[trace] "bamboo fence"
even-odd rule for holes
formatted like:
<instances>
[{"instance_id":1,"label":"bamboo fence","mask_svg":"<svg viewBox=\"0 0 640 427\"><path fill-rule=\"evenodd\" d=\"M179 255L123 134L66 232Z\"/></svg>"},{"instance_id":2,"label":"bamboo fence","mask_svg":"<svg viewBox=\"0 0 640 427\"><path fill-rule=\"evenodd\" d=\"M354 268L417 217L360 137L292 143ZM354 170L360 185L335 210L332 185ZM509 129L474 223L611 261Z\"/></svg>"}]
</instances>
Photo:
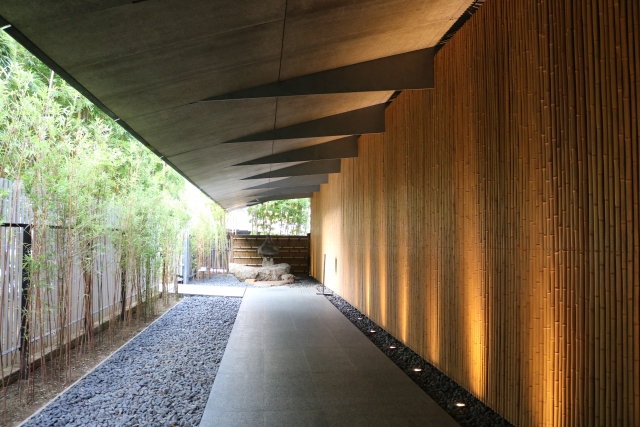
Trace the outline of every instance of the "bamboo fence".
<instances>
[{"instance_id":1,"label":"bamboo fence","mask_svg":"<svg viewBox=\"0 0 640 427\"><path fill-rule=\"evenodd\" d=\"M69 347L71 343L85 333L87 325L100 326L116 319L123 313L122 279L119 252L115 249L108 236L96 237L93 246L94 254L91 284L90 320L86 320L85 294L86 290L80 251L72 249L71 271L64 271L62 259L66 257L69 250L65 238L66 229L59 227L49 229L45 243L48 247L48 252L58 254L54 263L50 268L47 283L31 287L32 301L28 314L29 365L61 347L61 338L65 347ZM23 227L32 223L30 204L20 185L0 177L0 189L4 196L0 205L0 344L0 379L15 378L16 372L24 367L20 360L21 352L21 333L23 285ZM139 300L138 295L145 288L144 277L152 280L153 292L157 294L162 289L161 278L154 272L148 274L142 266L137 275L126 275L124 313L136 306ZM60 287L61 276L67 277L67 285ZM172 268L170 280L174 278L178 268Z\"/></svg>"},{"instance_id":2,"label":"bamboo fence","mask_svg":"<svg viewBox=\"0 0 640 427\"><path fill-rule=\"evenodd\" d=\"M342 296L516 426L640 426L640 245L639 241L640 3L636 0L571 0L557 1L493 0L486 3L435 57L435 90L403 92L386 110L386 134L360 137L358 158L342 160L342 173L332 175L312 199L311 272ZM322 277L323 254L327 254L326 277Z\"/></svg>"}]
</instances>

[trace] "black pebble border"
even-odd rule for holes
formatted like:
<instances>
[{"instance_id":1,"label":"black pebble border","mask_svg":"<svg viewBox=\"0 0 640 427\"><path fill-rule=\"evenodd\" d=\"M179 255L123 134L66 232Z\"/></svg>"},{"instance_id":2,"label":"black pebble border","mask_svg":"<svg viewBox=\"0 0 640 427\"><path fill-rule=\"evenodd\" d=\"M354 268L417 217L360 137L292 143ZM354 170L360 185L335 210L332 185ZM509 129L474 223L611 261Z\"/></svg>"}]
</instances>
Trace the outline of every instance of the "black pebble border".
<instances>
[{"instance_id":1,"label":"black pebble border","mask_svg":"<svg viewBox=\"0 0 640 427\"><path fill-rule=\"evenodd\" d=\"M242 298L218 297L189 297L178 304L69 389L24 423L24 427L65 426L100 427L125 426L154 426L195 427L199 424L241 303Z\"/></svg>"},{"instance_id":2,"label":"black pebble border","mask_svg":"<svg viewBox=\"0 0 640 427\"><path fill-rule=\"evenodd\" d=\"M326 298L340 311L420 387L440 406L459 423L464 427L513 426L509 422L479 400L470 393L398 340L339 296L335 294ZM462 407L455 406L458 401L466 405ZM422 371L416 372L416 368Z\"/></svg>"}]
</instances>

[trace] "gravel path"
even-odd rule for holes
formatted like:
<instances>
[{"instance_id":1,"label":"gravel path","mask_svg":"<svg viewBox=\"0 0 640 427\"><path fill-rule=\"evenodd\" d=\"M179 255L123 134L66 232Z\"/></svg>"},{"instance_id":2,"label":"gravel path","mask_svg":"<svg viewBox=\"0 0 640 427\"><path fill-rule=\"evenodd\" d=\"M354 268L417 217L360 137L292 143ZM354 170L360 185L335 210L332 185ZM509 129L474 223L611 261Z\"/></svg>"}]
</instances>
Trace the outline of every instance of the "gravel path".
<instances>
[{"instance_id":1,"label":"gravel path","mask_svg":"<svg viewBox=\"0 0 640 427\"><path fill-rule=\"evenodd\" d=\"M186 427L198 425L205 407L242 299L223 297L190 297L181 302L88 375L82 379L32 418L25 423L25 427L46 426L177 426Z\"/></svg>"},{"instance_id":2,"label":"gravel path","mask_svg":"<svg viewBox=\"0 0 640 427\"><path fill-rule=\"evenodd\" d=\"M247 283L241 282L234 276L230 274L220 274L218 275L213 275L210 279L206 279L202 281L198 281L194 280L188 283L192 284L203 285L220 286L243 287L252 287Z\"/></svg>"},{"instance_id":3,"label":"gravel path","mask_svg":"<svg viewBox=\"0 0 640 427\"><path fill-rule=\"evenodd\" d=\"M475 427L512 426L508 421L487 406L458 384L382 328L338 295L326 297L340 311L400 368L437 403L459 423L464 427ZM455 402L464 402L466 406L462 407L455 406ZM416 372L413 368L420 368L421 372Z\"/></svg>"},{"instance_id":4,"label":"gravel path","mask_svg":"<svg viewBox=\"0 0 640 427\"><path fill-rule=\"evenodd\" d=\"M223 297L191 297L185 299L107 360L25 423L24 427L47 426L80 426L95 427L118 426L168 426L183 427L198 426L206 404L242 299ZM398 366L463 426L511 426L508 422L367 317L339 296L326 297ZM240 282L233 276L219 275L201 284L224 286L257 287L251 284ZM310 276L296 276L296 283L287 287L317 287L322 285ZM460 400L467 405L461 409L453 404ZM420 373L413 372L416 367L423 368Z\"/></svg>"},{"instance_id":5,"label":"gravel path","mask_svg":"<svg viewBox=\"0 0 640 427\"><path fill-rule=\"evenodd\" d=\"M249 288L264 288L264 286L257 286L251 283L241 282L233 275L220 274L201 282L199 281L193 281L192 284L205 285L220 286L244 287ZM312 277L302 275L300 276L296 276L296 281L292 284L282 285L282 286L291 288L310 287L316 287L322 285Z\"/></svg>"}]
</instances>

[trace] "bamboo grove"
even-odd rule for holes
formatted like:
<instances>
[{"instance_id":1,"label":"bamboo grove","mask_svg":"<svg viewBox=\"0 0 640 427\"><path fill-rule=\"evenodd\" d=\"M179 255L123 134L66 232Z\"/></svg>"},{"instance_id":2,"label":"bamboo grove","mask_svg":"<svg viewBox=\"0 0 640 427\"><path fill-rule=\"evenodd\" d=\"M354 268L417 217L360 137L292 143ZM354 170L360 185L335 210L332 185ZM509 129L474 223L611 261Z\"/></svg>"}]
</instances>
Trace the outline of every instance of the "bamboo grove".
<instances>
[{"instance_id":1,"label":"bamboo grove","mask_svg":"<svg viewBox=\"0 0 640 427\"><path fill-rule=\"evenodd\" d=\"M226 212L218 205L208 200L203 200L197 197L201 194L192 186L188 191L192 216L190 227L191 271L206 269L206 274L209 279L212 272L220 272L228 269L228 245L226 225Z\"/></svg>"},{"instance_id":2,"label":"bamboo grove","mask_svg":"<svg viewBox=\"0 0 640 427\"><path fill-rule=\"evenodd\" d=\"M80 343L74 348L93 349L96 327L106 326L113 336L119 324L154 315L158 303L169 298L168 286L174 286L191 217L197 225L192 233L192 240L211 245L221 240L225 225L225 211L196 190L186 195L187 182L8 36L0 32L0 179L16 185L5 186L0 195L3 212L15 212L16 204L28 199L28 231L31 242L22 270L27 273L28 289L22 289L23 304L13 308L8 305L11 290L10 275L6 269L1 271L0 325L4 335L17 327L6 323L13 317L9 310L19 310L21 337L31 343L28 353L21 345L19 357L3 348L0 371L3 382L18 370L26 379L33 363L48 354L55 355L55 372L48 373L49 377L69 378L73 368L69 362L72 342ZM12 254L11 242L19 241L15 217L3 217L2 266L9 268ZM27 398L30 383L25 384Z\"/></svg>"}]
</instances>

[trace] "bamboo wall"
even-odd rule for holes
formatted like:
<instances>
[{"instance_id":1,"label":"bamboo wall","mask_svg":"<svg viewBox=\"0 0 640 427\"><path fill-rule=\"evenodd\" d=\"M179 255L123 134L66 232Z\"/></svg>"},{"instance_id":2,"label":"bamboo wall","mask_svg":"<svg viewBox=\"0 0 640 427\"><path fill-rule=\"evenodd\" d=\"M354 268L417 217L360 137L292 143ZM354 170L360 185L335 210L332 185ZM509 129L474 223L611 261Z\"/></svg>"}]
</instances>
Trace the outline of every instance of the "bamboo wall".
<instances>
[{"instance_id":1,"label":"bamboo wall","mask_svg":"<svg viewBox=\"0 0 640 427\"><path fill-rule=\"evenodd\" d=\"M358 159L342 159L342 173L333 175L312 199L312 274L322 281L323 254L327 254L326 279L329 286L516 426L640 426L640 361L639 150L640 2L605 0L524 1L489 0L435 57L435 91L404 91L386 110L386 134L360 137Z\"/></svg>"}]
</instances>

